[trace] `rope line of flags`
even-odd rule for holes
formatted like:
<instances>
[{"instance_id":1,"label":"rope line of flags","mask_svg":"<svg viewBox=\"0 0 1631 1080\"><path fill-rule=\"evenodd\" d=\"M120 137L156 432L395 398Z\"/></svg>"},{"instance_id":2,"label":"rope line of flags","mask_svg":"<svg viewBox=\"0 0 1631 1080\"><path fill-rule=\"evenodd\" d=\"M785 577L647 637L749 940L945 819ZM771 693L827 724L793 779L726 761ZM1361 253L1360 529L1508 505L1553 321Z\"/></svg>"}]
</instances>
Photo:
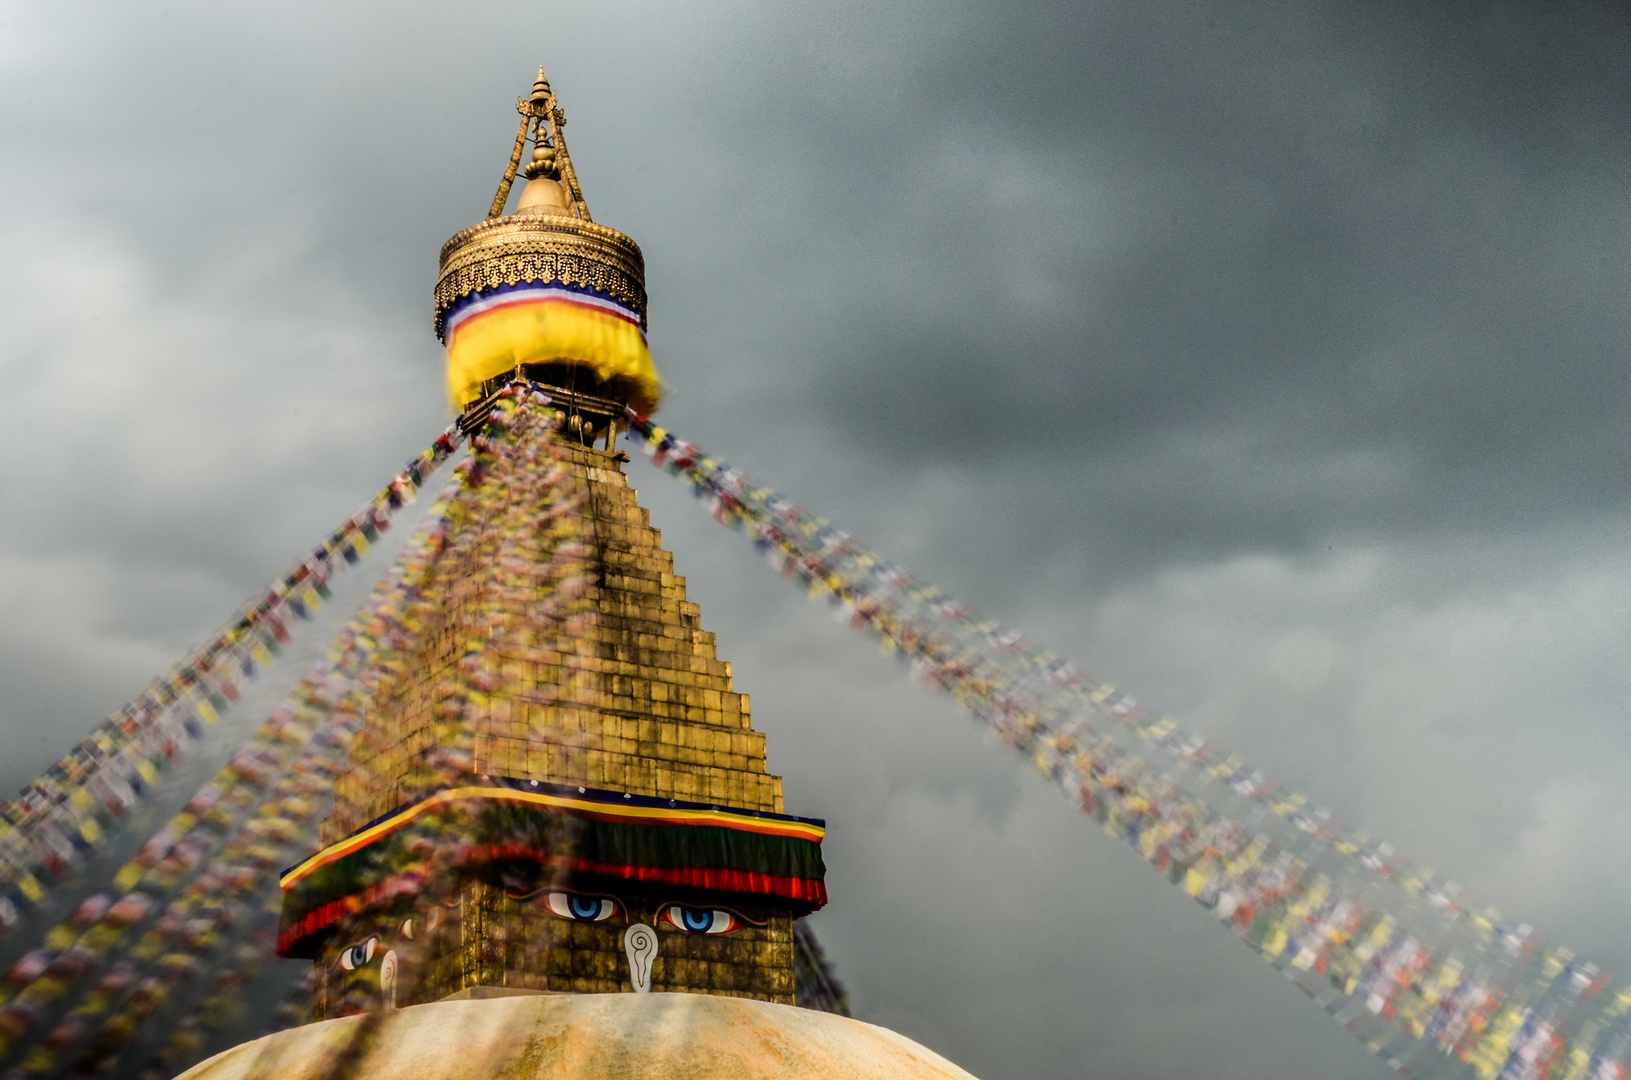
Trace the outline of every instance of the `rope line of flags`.
<instances>
[{"instance_id":1,"label":"rope line of flags","mask_svg":"<svg viewBox=\"0 0 1631 1080\"><path fill-rule=\"evenodd\" d=\"M464 434L452 424L433 443L286 574L242 606L218 633L171 668L10 800L0 804L0 930L18 921L20 908L39 903L55 883L67 875L85 852L102 846L166 768L183 754L191 741L241 698L239 685L270 665L291 639L291 629L324 603L332 575L361 560L400 508L412 502L421 484L459 447Z\"/></svg>"},{"instance_id":2,"label":"rope line of flags","mask_svg":"<svg viewBox=\"0 0 1631 1080\"><path fill-rule=\"evenodd\" d=\"M275 885L281 869L310 850L336 777L349 765L348 751L384 665L402 663L404 643L413 638L400 617L416 595L448 531L447 510L468 476L462 465L397 560L320 660L236 753L117 873L110 887L92 895L0 979L0 1065L13 1064L6 1076L101 1075L114 1070L128 1056L147 1058L167 1075L188 1064L187 1055L199 1045L205 1018L225 1013L232 995L272 958L281 893ZM445 460L452 438L432 451ZM429 471L420 468L415 488Z\"/></svg>"},{"instance_id":3,"label":"rope line of flags","mask_svg":"<svg viewBox=\"0 0 1631 1080\"><path fill-rule=\"evenodd\" d=\"M0 1075L17 1080L77 1075L173 1074L191 1065L244 986L272 961L282 897L278 873L316 847L318 816L354 753L374 749L359 741L366 704L412 671L424 623L472 544L477 557L496 560L523 541L549 540L542 557L505 566L497 588L468 613L471 636L454 668L455 691L438 704L437 723L446 737L431 768L446 781L469 771L482 753L476 728L501 669L497 654L533 621L558 622L566 635L587 610L581 501L547 434L557 420L544 394L518 386L506 392L469 443L471 451L400 557L319 662L244 746L117 874L111 887L92 895L0 979ZM421 829L418 862L397 869L406 895L422 891L432 877L420 861L457 860L461 829L440 820ZM292 998L272 1025L302 1023L310 1009Z\"/></svg>"},{"instance_id":4,"label":"rope line of flags","mask_svg":"<svg viewBox=\"0 0 1631 1080\"><path fill-rule=\"evenodd\" d=\"M1096 684L1075 666L917 579L821 519L629 410L629 433L655 465L686 481L719 522L746 533L772 566L815 599L825 598L926 685L951 693L1114 837L1121 838L1405 1077L1475 1074L1482 1080L1626 1080L1631 1074L1631 988L1614 986L1612 975L1492 909L1477 908L1459 885L1411 862L1388 843L1371 838L1111 684Z\"/></svg>"}]
</instances>

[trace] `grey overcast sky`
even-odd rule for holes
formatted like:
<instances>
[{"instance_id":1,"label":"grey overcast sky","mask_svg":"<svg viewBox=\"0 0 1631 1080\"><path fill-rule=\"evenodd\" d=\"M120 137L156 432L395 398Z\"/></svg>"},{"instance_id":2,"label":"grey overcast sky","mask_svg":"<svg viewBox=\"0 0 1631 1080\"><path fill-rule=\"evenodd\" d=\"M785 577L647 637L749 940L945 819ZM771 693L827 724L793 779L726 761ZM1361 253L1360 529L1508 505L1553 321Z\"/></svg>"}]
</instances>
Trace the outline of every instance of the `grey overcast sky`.
<instances>
[{"instance_id":1,"label":"grey overcast sky","mask_svg":"<svg viewBox=\"0 0 1631 1080\"><path fill-rule=\"evenodd\" d=\"M1528 3L917 3L738 4L10 2L0 4L0 409L0 781L15 789L328 529L446 423L429 300L440 243L484 214L514 137L513 103L543 61L567 111L573 157L596 218L636 237L648 257L652 348L672 389L662 420L989 613L1022 628L1616 971L1631 972L1631 540L1631 310L1631 40L1623 5ZM629 468L765 731L793 813L826 816L832 905L814 921L864 1017L916 1037L986 1079L1382 1078L1384 1067L1142 862L1091 826L944 700L921 695L638 458Z\"/></svg>"}]
</instances>

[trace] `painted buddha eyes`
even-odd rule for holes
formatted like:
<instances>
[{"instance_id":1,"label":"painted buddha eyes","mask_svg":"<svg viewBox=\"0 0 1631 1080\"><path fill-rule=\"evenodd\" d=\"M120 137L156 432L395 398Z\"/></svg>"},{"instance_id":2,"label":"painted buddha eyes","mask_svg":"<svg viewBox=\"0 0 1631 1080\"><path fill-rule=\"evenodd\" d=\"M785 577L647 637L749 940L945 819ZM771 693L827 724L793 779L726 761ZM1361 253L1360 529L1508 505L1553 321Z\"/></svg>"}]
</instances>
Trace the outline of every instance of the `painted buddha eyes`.
<instances>
[{"instance_id":1,"label":"painted buddha eyes","mask_svg":"<svg viewBox=\"0 0 1631 1080\"><path fill-rule=\"evenodd\" d=\"M378 938L372 937L363 942L348 947L341 952L338 963L343 970L351 971L368 963L374 957L378 944Z\"/></svg>"},{"instance_id":2,"label":"painted buddha eyes","mask_svg":"<svg viewBox=\"0 0 1631 1080\"><path fill-rule=\"evenodd\" d=\"M544 897L545 905L550 912L564 919L583 922L601 922L612 918L620 910L617 902L608 898L587 896L564 892L551 892Z\"/></svg>"},{"instance_id":3,"label":"painted buddha eyes","mask_svg":"<svg viewBox=\"0 0 1631 1080\"><path fill-rule=\"evenodd\" d=\"M731 933L745 925L734 913L721 909L695 908L672 904L663 909L660 918L674 927L688 933L713 935Z\"/></svg>"},{"instance_id":4,"label":"painted buddha eyes","mask_svg":"<svg viewBox=\"0 0 1631 1080\"><path fill-rule=\"evenodd\" d=\"M750 924L733 912L723 909L667 904L657 913L657 921L689 934L716 935L734 932ZM616 899L553 890L542 897L543 904L548 911L560 918L572 921L598 923L617 917L626 917L621 904Z\"/></svg>"}]
</instances>

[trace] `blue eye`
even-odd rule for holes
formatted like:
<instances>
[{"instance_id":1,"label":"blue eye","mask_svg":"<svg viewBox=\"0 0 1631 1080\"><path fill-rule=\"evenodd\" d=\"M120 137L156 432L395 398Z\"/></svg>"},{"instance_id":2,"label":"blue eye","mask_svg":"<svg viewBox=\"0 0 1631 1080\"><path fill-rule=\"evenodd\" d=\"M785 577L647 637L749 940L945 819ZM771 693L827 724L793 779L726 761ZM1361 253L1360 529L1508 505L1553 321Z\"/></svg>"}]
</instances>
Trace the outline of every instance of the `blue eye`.
<instances>
[{"instance_id":1,"label":"blue eye","mask_svg":"<svg viewBox=\"0 0 1631 1080\"><path fill-rule=\"evenodd\" d=\"M607 898L587 896L564 892L551 892L544 897L544 904L550 912L564 919L587 922L601 922L611 918L618 913L618 906L615 901Z\"/></svg>"},{"instance_id":2,"label":"blue eye","mask_svg":"<svg viewBox=\"0 0 1631 1080\"><path fill-rule=\"evenodd\" d=\"M731 912L721 909L690 908L679 905L670 905L662 911L662 918L677 929L694 934L725 934L739 929L745 924Z\"/></svg>"},{"instance_id":3,"label":"blue eye","mask_svg":"<svg viewBox=\"0 0 1631 1080\"><path fill-rule=\"evenodd\" d=\"M371 937L364 942L348 947L341 952L337 965L344 970L351 971L368 963L372 958L378 944L378 939Z\"/></svg>"}]
</instances>

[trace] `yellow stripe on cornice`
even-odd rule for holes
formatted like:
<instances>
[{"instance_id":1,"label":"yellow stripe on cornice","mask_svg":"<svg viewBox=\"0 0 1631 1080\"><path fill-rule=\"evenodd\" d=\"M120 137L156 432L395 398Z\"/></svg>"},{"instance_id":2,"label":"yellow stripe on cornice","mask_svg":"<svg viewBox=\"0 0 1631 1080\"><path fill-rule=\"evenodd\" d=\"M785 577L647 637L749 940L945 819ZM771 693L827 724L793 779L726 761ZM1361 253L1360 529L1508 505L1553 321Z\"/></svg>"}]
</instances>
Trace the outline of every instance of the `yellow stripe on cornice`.
<instances>
[{"instance_id":1,"label":"yellow stripe on cornice","mask_svg":"<svg viewBox=\"0 0 1631 1080\"><path fill-rule=\"evenodd\" d=\"M820 843L824 837L824 827L806 822L762 817L725 810L629 806L505 787L461 787L442 790L320 851L286 872L280 879L280 887L286 890L319 868L363 848L435 808L462 801L479 800L528 806L616 822L666 825L709 826Z\"/></svg>"}]
</instances>

